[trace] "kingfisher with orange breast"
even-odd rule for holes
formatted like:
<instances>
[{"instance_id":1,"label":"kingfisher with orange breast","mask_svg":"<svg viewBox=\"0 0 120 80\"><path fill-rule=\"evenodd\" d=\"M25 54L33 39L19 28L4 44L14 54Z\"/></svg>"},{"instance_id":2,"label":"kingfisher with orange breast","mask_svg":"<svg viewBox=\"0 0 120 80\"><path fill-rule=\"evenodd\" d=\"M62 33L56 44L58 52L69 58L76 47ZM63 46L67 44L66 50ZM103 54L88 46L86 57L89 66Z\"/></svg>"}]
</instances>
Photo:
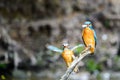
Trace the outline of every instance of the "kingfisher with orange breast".
<instances>
[{"instance_id":1,"label":"kingfisher with orange breast","mask_svg":"<svg viewBox=\"0 0 120 80\"><path fill-rule=\"evenodd\" d=\"M86 21L84 24L84 25L81 26L83 27L82 34L82 38L84 43L87 49L88 46L90 46L90 53L93 54L94 54L95 49L97 42L97 38L96 33L93 28L92 23L90 21Z\"/></svg>"},{"instance_id":2,"label":"kingfisher with orange breast","mask_svg":"<svg viewBox=\"0 0 120 80\"><path fill-rule=\"evenodd\" d=\"M69 43L68 45L68 43L64 43L64 45L63 43L64 49L62 53L62 56L67 66L68 67L69 67L75 58L73 51L68 48ZM77 66L76 66L74 70L74 72L78 72L79 70Z\"/></svg>"},{"instance_id":3,"label":"kingfisher with orange breast","mask_svg":"<svg viewBox=\"0 0 120 80\"><path fill-rule=\"evenodd\" d=\"M82 44L77 45L71 48L69 48L69 44L66 42L67 43L63 43L63 45L64 49L62 50L52 45L46 45L46 48L53 51L60 53L61 53L62 57L64 60L66 64L67 68L71 65L74 59L76 58L73 51L78 48L81 47L85 46ZM79 70L77 65L74 70L74 72L78 72Z\"/></svg>"}]
</instances>

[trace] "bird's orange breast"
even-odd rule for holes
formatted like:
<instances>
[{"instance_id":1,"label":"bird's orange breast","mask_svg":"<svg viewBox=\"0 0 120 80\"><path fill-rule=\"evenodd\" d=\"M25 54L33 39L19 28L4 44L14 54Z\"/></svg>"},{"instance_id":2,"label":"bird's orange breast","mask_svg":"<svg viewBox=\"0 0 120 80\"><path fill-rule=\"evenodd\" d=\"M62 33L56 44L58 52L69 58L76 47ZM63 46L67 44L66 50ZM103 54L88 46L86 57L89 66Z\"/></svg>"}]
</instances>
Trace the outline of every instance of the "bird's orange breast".
<instances>
[{"instance_id":1,"label":"bird's orange breast","mask_svg":"<svg viewBox=\"0 0 120 80\"><path fill-rule=\"evenodd\" d=\"M74 55L72 51L70 50L64 50L62 54L62 56L65 62L72 62L73 60L72 56Z\"/></svg>"},{"instance_id":2,"label":"bird's orange breast","mask_svg":"<svg viewBox=\"0 0 120 80\"><path fill-rule=\"evenodd\" d=\"M83 29L82 33L82 37L86 47L88 47L90 44L91 48L90 50L92 54L93 52L94 54L95 44L94 34L93 30L89 29L91 28L85 27L87 28Z\"/></svg>"}]
</instances>

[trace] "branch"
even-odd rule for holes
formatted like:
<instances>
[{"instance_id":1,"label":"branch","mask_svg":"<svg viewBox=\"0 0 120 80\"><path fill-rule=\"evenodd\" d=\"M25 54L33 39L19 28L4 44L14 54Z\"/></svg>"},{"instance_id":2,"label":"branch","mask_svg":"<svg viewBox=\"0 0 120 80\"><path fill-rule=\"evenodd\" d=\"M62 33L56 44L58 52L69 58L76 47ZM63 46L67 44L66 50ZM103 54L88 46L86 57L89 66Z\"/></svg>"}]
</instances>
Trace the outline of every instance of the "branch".
<instances>
[{"instance_id":1,"label":"branch","mask_svg":"<svg viewBox=\"0 0 120 80\"><path fill-rule=\"evenodd\" d=\"M77 57L72 63L65 73L61 78L60 80L68 80L69 76L72 72L76 66L83 58L89 54L90 54L90 50L89 52L90 47L87 48L79 54L81 54L78 59Z\"/></svg>"},{"instance_id":2,"label":"branch","mask_svg":"<svg viewBox=\"0 0 120 80\"><path fill-rule=\"evenodd\" d=\"M73 51L79 47L83 47L85 45L82 44L80 44L76 46L71 49Z\"/></svg>"}]
</instances>

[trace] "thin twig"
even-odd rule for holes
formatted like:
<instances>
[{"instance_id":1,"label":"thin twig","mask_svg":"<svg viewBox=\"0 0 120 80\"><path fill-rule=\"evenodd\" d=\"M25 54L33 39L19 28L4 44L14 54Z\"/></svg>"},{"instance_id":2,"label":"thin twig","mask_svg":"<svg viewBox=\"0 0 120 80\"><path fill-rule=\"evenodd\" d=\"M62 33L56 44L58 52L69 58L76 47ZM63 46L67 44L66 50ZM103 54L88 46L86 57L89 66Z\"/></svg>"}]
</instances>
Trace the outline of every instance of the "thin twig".
<instances>
[{"instance_id":1,"label":"thin twig","mask_svg":"<svg viewBox=\"0 0 120 80\"><path fill-rule=\"evenodd\" d=\"M77 57L72 63L65 73L61 78L60 80L68 80L69 76L77 65L83 58L89 54L90 54L90 51L87 51L91 48L89 47L85 49L86 50L80 53L81 54L78 59Z\"/></svg>"},{"instance_id":2,"label":"thin twig","mask_svg":"<svg viewBox=\"0 0 120 80\"><path fill-rule=\"evenodd\" d=\"M89 51L89 50L91 46L89 46L83 50L79 55L80 56L86 52Z\"/></svg>"}]
</instances>

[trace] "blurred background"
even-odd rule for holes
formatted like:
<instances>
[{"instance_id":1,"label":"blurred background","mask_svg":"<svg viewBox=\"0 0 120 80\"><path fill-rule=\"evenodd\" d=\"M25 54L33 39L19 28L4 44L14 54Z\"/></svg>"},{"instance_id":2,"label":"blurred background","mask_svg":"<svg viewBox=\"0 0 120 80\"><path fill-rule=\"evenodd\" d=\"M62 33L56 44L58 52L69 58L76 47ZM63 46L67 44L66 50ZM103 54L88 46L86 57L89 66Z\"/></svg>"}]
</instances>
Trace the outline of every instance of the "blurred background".
<instances>
[{"instance_id":1,"label":"blurred background","mask_svg":"<svg viewBox=\"0 0 120 80\"><path fill-rule=\"evenodd\" d=\"M70 47L74 47L74 46L79 44L83 44L81 36L82 27L81 26L86 19L92 21L95 30L97 34L98 41L95 54L91 56L91 55L86 57L78 64L80 69L79 73L75 74L74 73L70 75L70 80L120 80L120 23L120 0L0 0L0 80L55 80L59 80L61 76L65 73L66 69L67 69L63 59L62 60L61 54L51 51L46 48L46 45L53 45L61 49L63 49L62 43L65 41L69 41ZM80 47L74 51L75 55L78 55L84 48Z\"/></svg>"}]
</instances>

